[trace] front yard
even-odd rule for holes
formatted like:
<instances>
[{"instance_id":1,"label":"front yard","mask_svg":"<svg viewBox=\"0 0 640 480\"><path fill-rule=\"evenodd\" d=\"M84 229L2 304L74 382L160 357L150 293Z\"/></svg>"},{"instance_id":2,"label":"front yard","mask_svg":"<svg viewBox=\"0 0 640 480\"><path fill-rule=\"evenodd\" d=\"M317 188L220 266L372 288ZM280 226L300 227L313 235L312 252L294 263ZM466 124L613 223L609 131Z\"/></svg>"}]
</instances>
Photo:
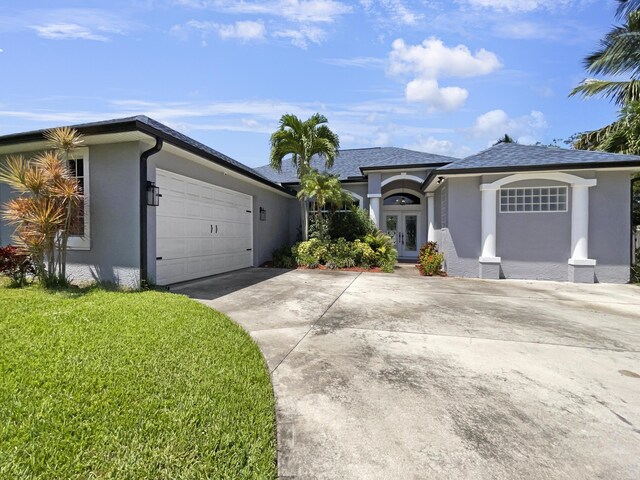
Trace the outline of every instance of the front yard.
<instances>
[{"instance_id":1,"label":"front yard","mask_svg":"<svg viewBox=\"0 0 640 480\"><path fill-rule=\"evenodd\" d=\"M94 289L50 293L39 288L11 289L0 286L0 478L276 478L274 396L262 355L248 334L224 315L181 296L157 292L127 293Z\"/></svg>"}]
</instances>

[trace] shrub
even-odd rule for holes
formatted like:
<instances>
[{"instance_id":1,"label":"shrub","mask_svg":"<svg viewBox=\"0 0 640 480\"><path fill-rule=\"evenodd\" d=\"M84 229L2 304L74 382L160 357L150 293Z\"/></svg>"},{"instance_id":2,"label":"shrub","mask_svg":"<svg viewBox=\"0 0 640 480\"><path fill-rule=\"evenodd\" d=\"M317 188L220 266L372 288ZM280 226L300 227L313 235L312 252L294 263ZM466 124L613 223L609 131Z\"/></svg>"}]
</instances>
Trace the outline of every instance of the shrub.
<instances>
[{"instance_id":1,"label":"shrub","mask_svg":"<svg viewBox=\"0 0 640 480\"><path fill-rule=\"evenodd\" d=\"M353 249L355 257L355 264L364 268L370 268L377 265L376 254L369 244L357 238L353 243Z\"/></svg>"},{"instance_id":2,"label":"shrub","mask_svg":"<svg viewBox=\"0 0 640 480\"><path fill-rule=\"evenodd\" d=\"M393 242L390 236L385 234L380 231L376 231L365 236L363 241L367 243L374 252L375 256L375 265L380 267L385 272L389 273L393 272L396 264L398 255L397 251L393 246Z\"/></svg>"},{"instance_id":3,"label":"shrub","mask_svg":"<svg viewBox=\"0 0 640 480\"><path fill-rule=\"evenodd\" d=\"M348 268L356 266L356 253L353 242L349 242L343 238L339 238L328 245L327 252L325 259L325 263L328 268Z\"/></svg>"},{"instance_id":4,"label":"shrub","mask_svg":"<svg viewBox=\"0 0 640 480\"><path fill-rule=\"evenodd\" d=\"M291 249L297 265L301 266L305 266L309 268L315 268L324 263L328 250L328 243L315 238L313 238L307 241L298 243Z\"/></svg>"},{"instance_id":5,"label":"shrub","mask_svg":"<svg viewBox=\"0 0 640 480\"><path fill-rule=\"evenodd\" d=\"M327 232L330 238L344 238L349 241L354 241L376 231L375 225L366 211L360 208L353 206L350 211L344 212L337 212L329 218Z\"/></svg>"},{"instance_id":6,"label":"shrub","mask_svg":"<svg viewBox=\"0 0 640 480\"><path fill-rule=\"evenodd\" d=\"M631 282L634 283L640 283L640 248L635 250L635 263L631 268Z\"/></svg>"},{"instance_id":7,"label":"shrub","mask_svg":"<svg viewBox=\"0 0 640 480\"><path fill-rule=\"evenodd\" d=\"M428 242L421 247L419 255L420 271L422 275L432 276L441 272L443 261L444 263L444 254L439 252L436 242Z\"/></svg>"},{"instance_id":8,"label":"shrub","mask_svg":"<svg viewBox=\"0 0 640 480\"><path fill-rule=\"evenodd\" d=\"M292 252L292 247L288 245L283 245L281 248L275 249L272 253L272 259L273 267L278 268L286 268L288 269L296 267L296 261Z\"/></svg>"},{"instance_id":9,"label":"shrub","mask_svg":"<svg viewBox=\"0 0 640 480\"><path fill-rule=\"evenodd\" d=\"M36 269L29 254L17 247L14 246L0 247L0 274L10 277L12 286L22 287L26 284L29 278L36 275Z\"/></svg>"}]
</instances>

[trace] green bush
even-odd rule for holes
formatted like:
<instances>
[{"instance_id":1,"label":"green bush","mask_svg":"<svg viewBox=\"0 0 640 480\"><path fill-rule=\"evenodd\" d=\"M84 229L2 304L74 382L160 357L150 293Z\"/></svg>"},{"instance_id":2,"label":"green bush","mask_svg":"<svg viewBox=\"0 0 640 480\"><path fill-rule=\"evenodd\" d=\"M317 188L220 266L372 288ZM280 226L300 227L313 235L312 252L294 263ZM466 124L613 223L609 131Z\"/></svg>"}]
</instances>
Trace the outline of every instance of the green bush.
<instances>
[{"instance_id":1,"label":"green bush","mask_svg":"<svg viewBox=\"0 0 640 480\"><path fill-rule=\"evenodd\" d=\"M313 238L307 241L297 243L292 249L293 255L298 266L304 266L310 268L316 268L320 265L324 265L328 250L329 242L324 242L316 238Z\"/></svg>"},{"instance_id":2,"label":"green bush","mask_svg":"<svg viewBox=\"0 0 640 480\"><path fill-rule=\"evenodd\" d=\"M275 249L272 253L272 259L273 267L278 268L286 268L288 269L297 267L296 260L292 252L292 247L288 245L283 245L281 248Z\"/></svg>"},{"instance_id":3,"label":"green bush","mask_svg":"<svg viewBox=\"0 0 640 480\"><path fill-rule=\"evenodd\" d=\"M349 241L353 241L364 237L375 232L376 228L373 222L366 211L356 206L352 206L349 211L343 212L337 212L330 216L328 223L327 233L330 238L344 238Z\"/></svg>"},{"instance_id":4,"label":"green bush","mask_svg":"<svg viewBox=\"0 0 640 480\"><path fill-rule=\"evenodd\" d=\"M391 237L385 234L380 231L376 231L365 236L363 240L374 251L375 259L375 266L379 266L383 271L389 273L393 272L396 264L398 255L397 251L394 247Z\"/></svg>"},{"instance_id":5,"label":"green bush","mask_svg":"<svg viewBox=\"0 0 640 480\"><path fill-rule=\"evenodd\" d=\"M444 254L438 251L438 247L436 242L428 242L421 247L419 255L420 271L422 275L431 276L441 273L442 265L444 261Z\"/></svg>"},{"instance_id":6,"label":"green bush","mask_svg":"<svg viewBox=\"0 0 640 480\"><path fill-rule=\"evenodd\" d=\"M324 261L327 267L332 269L337 268L348 268L356 266L356 259L357 257L353 242L349 242L343 238L338 238L338 239L329 243Z\"/></svg>"},{"instance_id":7,"label":"green bush","mask_svg":"<svg viewBox=\"0 0 640 480\"><path fill-rule=\"evenodd\" d=\"M355 255L355 259L356 265L360 266L364 268L370 268L376 265L377 261L376 254L369 244L357 238L353 243L353 250Z\"/></svg>"},{"instance_id":8,"label":"green bush","mask_svg":"<svg viewBox=\"0 0 640 480\"><path fill-rule=\"evenodd\" d=\"M640 283L640 248L635 250L635 263L631 268L631 282L634 283Z\"/></svg>"}]
</instances>

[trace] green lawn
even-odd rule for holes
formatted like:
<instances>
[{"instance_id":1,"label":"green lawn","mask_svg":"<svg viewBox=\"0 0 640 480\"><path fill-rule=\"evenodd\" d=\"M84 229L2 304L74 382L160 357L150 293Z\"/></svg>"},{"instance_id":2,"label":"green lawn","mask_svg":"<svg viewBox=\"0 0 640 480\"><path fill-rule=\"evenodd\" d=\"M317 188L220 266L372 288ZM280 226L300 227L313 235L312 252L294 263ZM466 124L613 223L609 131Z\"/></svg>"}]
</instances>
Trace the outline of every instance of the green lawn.
<instances>
[{"instance_id":1,"label":"green lawn","mask_svg":"<svg viewBox=\"0 0 640 480\"><path fill-rule=\"evenodd\" d=\"M0 478L92 479L97 478L139 479L250 478L271 479L276 477L274 400L268 372L257 346L245 332L225 316L184 297L162 292L118 292L95 289L49 293L39 288L11 289L0 286Z\"/></svg>"}]
</instances>

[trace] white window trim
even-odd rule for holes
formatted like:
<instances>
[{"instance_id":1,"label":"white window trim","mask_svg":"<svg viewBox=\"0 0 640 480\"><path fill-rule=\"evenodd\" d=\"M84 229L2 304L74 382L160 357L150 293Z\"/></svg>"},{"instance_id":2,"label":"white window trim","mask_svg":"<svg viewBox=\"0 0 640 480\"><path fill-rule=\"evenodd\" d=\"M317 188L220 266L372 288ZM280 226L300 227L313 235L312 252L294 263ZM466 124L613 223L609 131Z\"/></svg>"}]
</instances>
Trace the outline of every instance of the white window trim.
<instances>
[{"instance_id":1,"label":"white window trim","mask_svg":"<svg viewBox=\"0 0 640 480\"><path fill-rule=\"evenodd\" d=\"M90 173L89 148L83 147L73 152L71 159L77 159L82 158L83 162L84 196L84 236L69 236L68 241L68 250L90 250L90 194Z\"/></svg>"},{"instance_id":2,"label":"white window trim","mask_svg":"<svg viewBox=\"0 0 640 480\"><path fill-rule=\"evenodd\" d=\"M537 186L517 187L504 187L499 189L498 200L498 211L502 214L520 214L524 213L528 214L533 213L537 214L541 213L545 214L550 213L564 213L568 212L569 202L569 193L567 185L535 185ZM554 188L563 189L565 192L565 208L561 210L560 209L552 210L514 210L516 211L503 210L503 207L501 199L502 195L502 191L509 190L541 189L545 189L546 188Z\"/></svg>"}]
</instances>

